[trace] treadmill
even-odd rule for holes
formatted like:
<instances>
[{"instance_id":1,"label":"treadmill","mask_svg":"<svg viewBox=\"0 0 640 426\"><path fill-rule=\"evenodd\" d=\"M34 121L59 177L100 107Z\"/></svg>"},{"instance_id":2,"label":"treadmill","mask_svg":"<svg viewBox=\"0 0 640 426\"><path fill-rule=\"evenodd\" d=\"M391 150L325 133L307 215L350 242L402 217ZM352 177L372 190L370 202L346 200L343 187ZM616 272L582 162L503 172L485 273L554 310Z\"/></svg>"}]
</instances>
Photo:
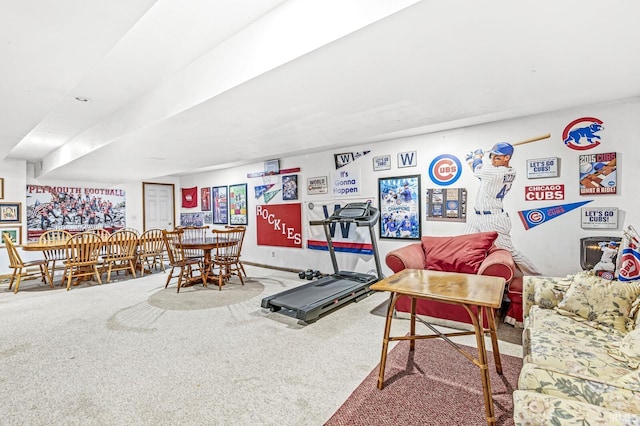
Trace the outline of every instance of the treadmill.
<instances>
[{"instance_id":1,"label":"treadmill","mask_svg":"<svg viewBox=\"0 0 640 426\"><path fill-rule=\"evenodd\" d=\"M370 202L364 203L350 203L336 210L331 216L324 220L310 221L310 225L323 225L334 270L334 274L320 278L311 282L262 299L261 307L270 309L273 313L278 311L309 323L316 321L322 313L328 312L352 301L357 301L371 294L370 285L383 278L382 270L374 231L374 227L379 219L379 210L371 206ZM364 226L369 228L370 235L377 272L377 276L348 271L339 271L330 231L330 225L335 223L351 223L359 227Z\"/></svg>"}]
</instances>

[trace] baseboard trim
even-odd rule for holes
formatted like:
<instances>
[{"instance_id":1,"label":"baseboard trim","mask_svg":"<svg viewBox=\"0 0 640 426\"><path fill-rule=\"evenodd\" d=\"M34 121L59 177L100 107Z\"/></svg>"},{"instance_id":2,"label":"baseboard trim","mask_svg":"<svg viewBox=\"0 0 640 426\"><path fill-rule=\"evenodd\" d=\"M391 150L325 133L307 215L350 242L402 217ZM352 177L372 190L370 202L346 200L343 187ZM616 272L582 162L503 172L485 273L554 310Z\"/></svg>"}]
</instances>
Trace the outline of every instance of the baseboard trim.
<instances>
[{"instance_id":1,"label":"baseboard trim","mask_svg":"<svg viewBox=\"0 0 640 426\"><path fill-rule=\"evenodd\" d=\"M297 273L299 272L303 272L306 270L292 268L282 267L271 265L256 263L254 262L242 261L243 264L258 267L269 269L277 270L287 272Z\"/></svg>"}]
</instances>

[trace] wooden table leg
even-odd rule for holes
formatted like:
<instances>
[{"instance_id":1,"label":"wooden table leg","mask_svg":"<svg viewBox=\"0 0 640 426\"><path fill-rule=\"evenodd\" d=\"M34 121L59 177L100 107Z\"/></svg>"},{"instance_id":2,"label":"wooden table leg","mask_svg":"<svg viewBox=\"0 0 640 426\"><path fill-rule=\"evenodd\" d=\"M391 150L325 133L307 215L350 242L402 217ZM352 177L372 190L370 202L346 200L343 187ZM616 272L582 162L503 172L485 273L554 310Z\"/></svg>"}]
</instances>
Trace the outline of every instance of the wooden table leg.
<instances>
[{"instance_id":1,"label":"wooden table leg","mask_svg":"<svg viewBox=\"0 0 640 426\"><path fill-rule=\"evenodd\" d=\"M497 373L501 375L503 374L498 343L497 332L495 318L495 310L491 308L487 308L485 311L487 315L488 323L492 344L494 360L495 365Z\"/></svg>"},{"instance_id":2,"label":"wooden table leg","mask_svg":"<svg viewBox=\"0 0 640 426\"><path fill-rule=\"evenodd\" d=\"M383 390L385 368L389 339L389 337L392 319L397 297L396 293L391 293L388 307L384 333L380 365L379 370L379 374L377 388Z\"/></svg>"},{"instance_id":3,"label":"wooden table leg","mask_svg":"<svg viewBox=\"0 0 640 426\"><path fill-rule=\"evenodd\" d=\"M470 314L474 327L476 337L478 352L478 362L477 364L480 369L484 398L487 424L492 425L496 424L492 394L491 390L489 370L484 339L484 328L482 324L482 315L483 309L478 309L475 313L468 309L467 309Z\"/></svg>"},{"instance_id":4,"label":"wooden table leg","mask_svg":"<svg viewBox=\"0 0 640 426\"><path fill-rule=\"evenodd\" d=\"M410 351L414 351L415 347L415 340L416 330L415 332L416 326L415 328L416 320L416 308L417 302L416 298L411 298L411 308L410 331L410 336L413 337L410 341Z\"/></svg>"}]
</instances>

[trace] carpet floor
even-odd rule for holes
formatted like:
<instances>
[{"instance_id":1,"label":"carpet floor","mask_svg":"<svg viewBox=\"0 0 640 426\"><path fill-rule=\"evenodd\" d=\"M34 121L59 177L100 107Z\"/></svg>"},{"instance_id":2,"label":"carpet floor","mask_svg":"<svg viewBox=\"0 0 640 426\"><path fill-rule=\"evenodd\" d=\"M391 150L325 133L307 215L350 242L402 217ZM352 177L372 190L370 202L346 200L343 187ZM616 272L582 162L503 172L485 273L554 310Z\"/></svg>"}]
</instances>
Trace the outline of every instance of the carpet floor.
<instances>
[{"instance_id":1,"label":"carpet floor","mask_svg":"<svg viewBox=\"0 0 640 426\"><path fill-rule=\"evenodd\" d=\"M400 342L389 352L385 375L385 388L377 390L378 367L374 368L371 372L327 422L326 426L390 425L486 425L484 402L479 369L442 340L417 340L414 354L409 353L409 342ZM522 366L522 359L502 354L503 376L496 374L492 351L487 353L491 361L490 372L495 414L498 425L513 425L513 408L512 393L517 387L518 375ZM477 354L475 348L463 347L469 354Z\"/></svg>"},{"instance_id":2,"label":"carpet floor","mask_svg":"<svg viewBox=\"0 0 640 426\"><path fill-rule=\"evenodd\" d=\"M296 274L248 266L244 287L235 277L220 290L215 286L191 286L176 292L175 280L165 289L166 273L158 272L134 279L125 279L123 273L112 282L100 285L90 281L67 290L58 286L52 289L35 279L23 282L17 295L8 290L6 283L0 284L0 366L0 424L5 425L231 425L317 426L324 424L349 397L379 362L387 294L377 293L336 310L311 324L260 307L262 298L303 284ZM499 334L501 353L519 356L522 346L503 341ZM408 333L409 321L397 319L392 326L392 334ZM462 336L456 341L469 346L475 346L474 336ZM473 371L471 378L479 383L479 372ZM391 384L384 393L393 392L396 384ZM470 363L460 356L460 366ZM417 369L428 368L416 362Z\"/></svg>"}]
</instances>

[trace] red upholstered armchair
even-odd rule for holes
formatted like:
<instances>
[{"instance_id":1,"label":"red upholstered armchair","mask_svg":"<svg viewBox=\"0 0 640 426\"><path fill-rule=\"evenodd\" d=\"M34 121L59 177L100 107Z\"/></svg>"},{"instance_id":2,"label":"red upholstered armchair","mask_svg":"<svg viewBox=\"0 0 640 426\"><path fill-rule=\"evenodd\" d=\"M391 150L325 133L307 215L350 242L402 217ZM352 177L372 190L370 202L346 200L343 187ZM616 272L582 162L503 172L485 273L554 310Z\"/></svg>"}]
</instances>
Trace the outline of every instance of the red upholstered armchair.
<instances>
[{"instance_id":1,"label":"red upholstered armchair","mask_svg":"<svg viewBox=\"0 0 640 426\"><path fill-rule=\"evenodd\" d=\"M394 273L406 269L427 269L451 272L459 272L501 277L508 282L513 278L515 267L511 254L506 250L497 248L493 243L497 236L497 232L485 232L479 233L444 237L422 236L421 241L389 252L386 256L386 264ZM453 326L457 323L471 323L468 313L460 306L427 300L417 300L416 314L424 315L434 319L441 319L432 322ZM400 312L410 312L410 298L401 296L396 305L396 310Z\"/></svg>"}]
</instances>

